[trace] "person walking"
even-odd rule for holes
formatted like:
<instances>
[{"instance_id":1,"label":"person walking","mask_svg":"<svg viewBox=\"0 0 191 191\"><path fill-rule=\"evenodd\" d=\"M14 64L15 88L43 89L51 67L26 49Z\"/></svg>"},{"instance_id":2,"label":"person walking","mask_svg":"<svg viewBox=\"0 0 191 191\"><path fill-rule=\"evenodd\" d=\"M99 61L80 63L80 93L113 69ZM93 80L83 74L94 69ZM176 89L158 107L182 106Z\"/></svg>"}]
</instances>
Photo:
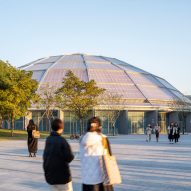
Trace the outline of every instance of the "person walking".
<instances>
[{"instance_id":1,"label":"person walking","mask_svg":"<svg viewBox=\"0 0 191 191\"><path fill-rule=\"evenodd\" d=\"M146 141L149 142L151 141L152 132L152 128L150 124L149 123L146 129L146 133L147 137L146 136Z\"/></svg>"},{"instance_id":2,"label":"person walking","mask_svg":"<svg viewBox=\"0 0 191 191\"><path fill-rule=\"evenodd\" d=\"M43 167L45 175L45 178L47 182L50 186L52 191L71 191L73 190L72 185L72 179L69 164L74 158L74 156L68 143L65 139L61 136L64 128L64 126L63 122L59 119L54 119L51 126L52 130L51 135L47 138L46 142L43 157Z\"/></svg>"},{"instance_id":3,"label":"person walking","mask_svg":"<svg viewBox=\"0 0 191 191\"><path fill-rule=\"evenodd\" d=\"M156 139L157 143L159 141L160 129L160 125L159 127L158 122L155 127L155 131Z\"/></svg>"},{"instance_id":4,"label":"person walking","mask_svg":"<svg viewBox=\"0 0 191 191\"><path fill-rule=\"evenodd\" d=\"M179 127L178 123L176 123L177 127L177 138L178 136L177 142L179 142L180 136L180 125Z\"/></svg>"},{"instance_id":5,"label":"person walking","mask_svg":"<svg viewBox=\"0 0 191 191\"><path fill-rule=\"evenodd\" d=\"M173 143L174 135L174 124L172 121L168 127L168 138L170 143Z\"/></svg>"},{"instance_id":6,"label":"person walking","mask_svg":"<svg viewBox=\"0 0 191 191\"><path fill-rule=\"evenodd\" d=\"M34 130L38 130L38 129L33 120L31 120L33 119L29 120L29 123L27 127L28 138L27 142L28 146L29 157L36 157L36 155L38 148L38 139L33 137L33 132Z\"/></svg>"},{"instance_id":7,"label":"person walking","mask_svg":"<svg viewBox=\"0 0 191 191\"><path fill-rule=\"evenodd\" d=\"M176 124L175 122L174 127L174 139L176 144L179 140L180 134L180 129L177 122Z\"/></svg>"},{"instance_id":8,"label":"person walking","mask_svg":"<svg viewBox=\"0 0 191 191\"><path fill-rule=\"evenodd\" d=\"M82 179L82 191L112 191L114 190L112 185L104 186L103 181L104 183L104 174L102 164L102 156L106 154L107 154L108 151L111 155L111 151L109 142L106 136L101 133L102 129L101 125L101 121L98 117L93 117L88 121L88 125L86 134L81 138L80 143L80 157L81 161Z\"/></svg>"}]
</instances>

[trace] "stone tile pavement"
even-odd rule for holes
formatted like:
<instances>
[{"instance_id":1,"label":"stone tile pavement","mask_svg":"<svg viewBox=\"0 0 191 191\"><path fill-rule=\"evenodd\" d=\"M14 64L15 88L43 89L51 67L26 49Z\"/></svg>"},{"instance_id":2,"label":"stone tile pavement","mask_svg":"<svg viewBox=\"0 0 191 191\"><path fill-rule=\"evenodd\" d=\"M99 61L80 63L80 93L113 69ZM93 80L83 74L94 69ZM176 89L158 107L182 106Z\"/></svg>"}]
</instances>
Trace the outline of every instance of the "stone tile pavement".
<instances>
[{"instance_id":1,"label":"stone tile pavement","mask_svg":"<svg viewBox=\"0 0 191 191\"><path fill-rule=\"evenodd\" d=\"M168 144L167 136L163 135L159 143L156 143L154 139L149 143L145 142L145 135L128 135L126 136L121 136L110 138L113 152L117 157L123 180L123 183L115 188L115 191L172 191L191 191L191 135L187 135L181 136L181 141L177 144ZM28 157L26 141L0 141L0 191L47 191L49 188L44 179L42 167L42 156L44 145L44 140L39 140L39 150L37 158L30 158ZM73 177L74 191L81 191L81 183L80 164L77 157L72 163L71 166ZM69 141L72 146L74 152L78 153L78 143L75 141Z\"/></svg>"}]
</instances>

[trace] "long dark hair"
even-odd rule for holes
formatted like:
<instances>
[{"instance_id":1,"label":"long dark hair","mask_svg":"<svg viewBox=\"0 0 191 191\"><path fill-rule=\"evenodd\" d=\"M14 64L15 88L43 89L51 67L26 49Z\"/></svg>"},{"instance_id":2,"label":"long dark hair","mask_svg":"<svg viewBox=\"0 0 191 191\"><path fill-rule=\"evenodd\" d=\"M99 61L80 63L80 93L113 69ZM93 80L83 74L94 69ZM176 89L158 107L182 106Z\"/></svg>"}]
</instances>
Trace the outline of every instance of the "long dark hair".
<instances>
[{"instance_id":1,"label":"long dark hair","mask_svg":"<svg viewBox=\"0 0 191 191\"><path fill-rule=\"evenodd\" d=\"M101 126L101 122L100 118L96 117L93 117L89 119L88 122L87 128L87 132L94 132L101 133L102 129Z\"/></svg>"},{"instance_id":2,"label":"long dark hair","mask_svg":"<svg viewBox=\"0 0 191 191\"><path fill-rule=\"evenodd\" d=\"M27 129L31 129L36 126L32 118L31 120L30 118L29 123L27 127Z\"/></svg>"}]
</instances>

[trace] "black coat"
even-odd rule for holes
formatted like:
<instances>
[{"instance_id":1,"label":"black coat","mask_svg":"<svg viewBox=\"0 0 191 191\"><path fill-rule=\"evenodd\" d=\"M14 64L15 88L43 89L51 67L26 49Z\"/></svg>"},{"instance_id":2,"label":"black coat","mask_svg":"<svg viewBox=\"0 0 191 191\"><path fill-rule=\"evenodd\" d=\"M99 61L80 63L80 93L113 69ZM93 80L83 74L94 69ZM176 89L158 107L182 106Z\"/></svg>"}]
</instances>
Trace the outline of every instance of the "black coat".
<instances>
[{"instance_id":1,"label":"black coat","mask_svg":"<svg viewBox=\"0 0 191 191\"><path fill-rule=\"evenodd\" d=\"M35 125L33 126L29 126L27 127L28 139L27 143L28 145L28 149L29 153L37 153L38 147L38 139L34 138L32 135L32 131L34 130L38 130L37 126Z\"/></svg>"},{"instance_id":2,"label":"black coat","mask_svg":"<svg viewBox=\"0 0 191 191\"><path fill-rule=\"evenodd\" d=\"M47 183L52 184L50 185L61 184L66 184L72 180L70 171L69 167L69 163L74 159L74 155L73 155L70 147L67 141L57 133L56 132L52 132L48 138L47 137L43 158L44 159L43 166Z\"/></svg>"}]
</instances>

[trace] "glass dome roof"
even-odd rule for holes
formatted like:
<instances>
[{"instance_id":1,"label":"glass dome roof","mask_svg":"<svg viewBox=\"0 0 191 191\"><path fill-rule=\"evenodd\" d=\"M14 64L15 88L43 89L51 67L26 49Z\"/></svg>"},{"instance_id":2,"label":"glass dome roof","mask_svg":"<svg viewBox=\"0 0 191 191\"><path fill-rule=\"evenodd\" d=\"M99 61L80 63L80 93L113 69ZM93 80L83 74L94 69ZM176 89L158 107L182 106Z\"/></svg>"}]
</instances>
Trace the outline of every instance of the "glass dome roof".
<instances>
[{"instance_id":1,"label":"glass dome roof","mask_svg":"<svg viewBox=\"0 0 191 191\"><path fill-rule=\"evenodd\" d=\"M82 80L87 81L92 79L96 81L97 85L111 92L119 94L127 101L126 103L131 105L150 106L166 106L172 101L176 99L181 99L185 96L173 86L164 79L154 75L141 69L122 61L115 58L111 58L102 56L98 56L82 54L73 54L69 55L51 56L50 57L39 59L26 65L20 67L20 69L33 72L33 79L36 79L39 83L39 88L44 84L48 84L55 87L60 87L64 77L68 70L72 70L74 74L78 76Z\"/></svg>"}]
</instances>

